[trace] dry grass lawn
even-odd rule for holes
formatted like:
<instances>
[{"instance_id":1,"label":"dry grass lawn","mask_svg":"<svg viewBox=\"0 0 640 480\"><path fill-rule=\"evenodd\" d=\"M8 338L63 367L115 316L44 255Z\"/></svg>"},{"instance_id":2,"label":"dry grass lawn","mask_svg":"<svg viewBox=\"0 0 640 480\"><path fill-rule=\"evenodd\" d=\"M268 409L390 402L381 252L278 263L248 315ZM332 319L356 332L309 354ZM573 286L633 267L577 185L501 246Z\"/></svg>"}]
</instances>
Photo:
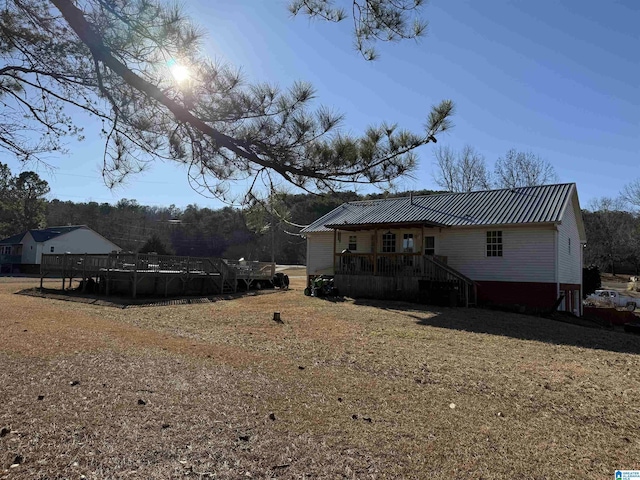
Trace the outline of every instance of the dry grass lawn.
<instances>
[{"instance_id":1,"label":"dry grass lawn","mask_svg":"<svg viewBox=\"0 0 640 480\"><path fill-rule=\"evenodd\" d=\"M640 469L640 338L619 332L589 329L528 316L472 309L431 308L408 304L344 300L340 303L302 296L304 277L292 277L292 290L211 303L151 307L117 308L16 295L16 291L36 285L36 280L0 279L0 478L48 479L169 478L497 478L562 479L612 478L615 468ZM272 321L273 311L280 311L284 324Z\"/></svg>"}]
</instances>

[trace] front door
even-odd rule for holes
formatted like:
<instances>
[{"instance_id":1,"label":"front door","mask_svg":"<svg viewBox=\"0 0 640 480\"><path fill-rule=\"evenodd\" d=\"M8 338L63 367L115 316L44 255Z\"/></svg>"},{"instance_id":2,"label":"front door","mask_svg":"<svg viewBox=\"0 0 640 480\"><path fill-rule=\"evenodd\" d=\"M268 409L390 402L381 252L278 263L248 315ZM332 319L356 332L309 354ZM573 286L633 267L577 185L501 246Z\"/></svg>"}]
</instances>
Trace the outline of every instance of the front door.
<instances>
[{"instance_id":1,"label":"front door","mask_svg":"<svg viewBox=\"0 0 640 480\"><path fill-rule=\"evenodd\" d=\"M413 256L415 244L414 241L414 237L413 233L404 233L403 236L402 252L409 255L404 255L403 264L406 266L413 266Z\"/></svg>"},{"instance_id":2,"label":"front door","mask_svg":"<svg viewBox=\"0 0 640 480\"><path fill-rule=\"evenodd\" d=\"M435 236L425 236L424 239L424 255L433 256L435 255Z\"/></svg>"}]
</instances>

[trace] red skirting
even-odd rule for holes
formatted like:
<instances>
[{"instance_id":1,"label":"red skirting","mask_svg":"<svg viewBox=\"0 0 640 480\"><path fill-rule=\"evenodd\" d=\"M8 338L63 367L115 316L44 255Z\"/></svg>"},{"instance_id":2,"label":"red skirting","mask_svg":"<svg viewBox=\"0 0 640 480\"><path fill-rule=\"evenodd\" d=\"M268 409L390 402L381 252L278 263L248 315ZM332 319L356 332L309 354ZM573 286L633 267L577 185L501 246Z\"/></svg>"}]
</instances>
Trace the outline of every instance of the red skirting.
<instances>
[{"instance_id":1,"label":"red skirting","mask_svg":"<svg viewBox=\"0 0 640 480\"><path fill-rule=\"evenodd\" d=\"M527 282L476 281L477 287L478 303L503 306L511 306L518 305L537 310L544 309L551 309L557 299L557 283Z\"/></svg>"}]
</instances>

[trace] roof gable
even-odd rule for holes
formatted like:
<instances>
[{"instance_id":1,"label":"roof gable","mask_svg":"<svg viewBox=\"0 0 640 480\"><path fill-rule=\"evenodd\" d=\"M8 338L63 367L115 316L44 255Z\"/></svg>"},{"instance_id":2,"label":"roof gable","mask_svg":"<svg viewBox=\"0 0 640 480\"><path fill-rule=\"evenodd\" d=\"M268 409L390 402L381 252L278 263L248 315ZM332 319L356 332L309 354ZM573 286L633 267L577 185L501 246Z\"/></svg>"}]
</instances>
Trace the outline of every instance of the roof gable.
<instances>
[{"instance_id":1,"label":"roof gable","mask_svg":"<svg viewBox=\"0 0 640 480\"><path fill-rule=\"evenodd\" d=\"M78 225L76 226L68 226L50 227L45 229L37 230L29 230L29 231L36 242L39 243L44 242L56 237L70 232L79 229L88 227L82 225Z\"/></svg>"},{"instance_id":2,"label":"roof gable","mask_svg":"<svg viewBox=\"0 0 640 480\"><path fill-rule=\"evenodd\" d=\"M30 233L35 242L41 243L56 237L78 229L89 229L84 225L77 225L75 226L59 226L36 230L36 229L29 230L13 236L0 240L0 244L21 244L26 234Z\"/></svg>"},{"instance_id":3,"label":"roof gable","mask_svg":"<svg viewBox=\"0 0 640 480\"><path fill-rule=\"evenodd\" d=\"M565 207L575 188L575 183L561 184L459 193L435 194L431 195L351 202L343 204L303 229L301 233L328 231L341 225L357 226L397 224L402 223L420 223L441 226L480 226L544 223L560 222Z\"/></svg>"},{"instance_id":4,"label":"roof gable","mask_svg":"<svg viewBox=\"0 0 640 480\"><path fill-rule=\"evenodd\" d=\"M8 237L4 239L0 240L0 244L9 245L16 245L21 243L24 236L25 236L26 232L23 232L18 234Z\"/></svg>"}]
</instances>

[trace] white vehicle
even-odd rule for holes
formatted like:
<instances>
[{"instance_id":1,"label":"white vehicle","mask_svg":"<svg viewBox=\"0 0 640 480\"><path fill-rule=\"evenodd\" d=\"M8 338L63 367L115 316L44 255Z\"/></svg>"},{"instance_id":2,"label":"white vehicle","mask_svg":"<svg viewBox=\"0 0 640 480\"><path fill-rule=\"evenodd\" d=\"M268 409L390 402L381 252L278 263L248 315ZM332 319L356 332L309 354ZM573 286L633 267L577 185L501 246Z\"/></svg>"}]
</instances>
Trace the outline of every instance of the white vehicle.
<instances>
[{"instance_id":1,"label":"white vehicle","mask_svg":"<svg viewBox=\"0 0 640 480\"><path fill-rule=\"evenodd\" d=\"M620 293L614 290L597 290L586 298L586 304L595 305L619 307L623 307L632 312L636 310L637 304L640 300Z\"/></svg>"}]
</instances>

